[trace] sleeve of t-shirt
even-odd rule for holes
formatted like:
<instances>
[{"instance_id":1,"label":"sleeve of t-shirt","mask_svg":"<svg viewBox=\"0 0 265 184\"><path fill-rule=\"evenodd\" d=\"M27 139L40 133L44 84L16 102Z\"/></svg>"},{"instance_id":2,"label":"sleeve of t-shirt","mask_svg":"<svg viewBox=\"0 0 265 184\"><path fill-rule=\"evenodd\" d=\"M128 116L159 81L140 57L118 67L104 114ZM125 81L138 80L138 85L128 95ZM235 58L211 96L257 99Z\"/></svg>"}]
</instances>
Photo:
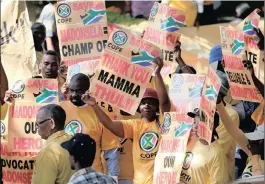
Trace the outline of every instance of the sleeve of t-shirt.
<instances>
[{"instance_id":1,"label":"sleeve of t-shirt","mask_svg":"<svg viewBox=\"0 0 265 184\"><path fill-rule=\"evenodd\" d=\"M121 121L123 126L124 134L124 138L133 138L134 126L134 120L125 120Z\"/></svg>"},{"instance_id":2,"label":"sleeve of t-shirt","mask_svg":"<svg viewBox=\"0 0 265 184\"><path fill-rule=\"evenodd\" d=\"M227 182L229 179L228 169L226 156L225 156L224 152L220 151L216 153L213 160L209 163L209 169L210 183L213 184L221 184L227 183Z\"/></svg>"},{"instance_id":3,"label":"sleeve of t-shirt","mask_svg":"<svg viewBox=\"0 0 265 184\"><path fill-rule=\"evenodd\" d=\"M54 7L44 7L44 8L41 13L39 20L39 21L45 25L46 29L46 37L52 37L54 36L53 32L54 32L56 28L55 15L54 11L52 10L48 11L47 12L48 8L52 8Z\"/></svg>"},{"instance_id":4,"label":"sleeve of t-shirt","mask_svg":"<svg viewBox=\"0 0 265 184\"><path fill-rule=\"evenodd\" d=\"M40 184L55 183L57 174L57 163L56 163L54 155L48 150L47 150L38 157L36 163L33 173L32 180L32 184Z\"/></svg>"},{"instance_id":5,"label":"sleeve of t-shirt","mask_svg":"<svg viewBox=\"0 0 265 184\"><path fill-rule=\"evenodd\" d=\"M119 148L120 146L120 142L117 136L116 136L106 128L103 125L102 140L102 150L110 150L114 148Z\"/></svg>"}]
</instances>

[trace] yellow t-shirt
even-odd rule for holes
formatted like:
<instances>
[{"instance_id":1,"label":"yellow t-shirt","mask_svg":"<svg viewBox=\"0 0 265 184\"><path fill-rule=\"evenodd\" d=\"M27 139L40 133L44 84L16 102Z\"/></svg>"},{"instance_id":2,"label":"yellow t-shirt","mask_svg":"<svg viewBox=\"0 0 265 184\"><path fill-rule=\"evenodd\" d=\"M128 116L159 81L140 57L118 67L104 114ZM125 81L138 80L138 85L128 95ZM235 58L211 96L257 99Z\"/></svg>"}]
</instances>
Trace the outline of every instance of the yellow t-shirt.
<instances>
[{"instance_id":1,"label":"yellow t-shirt","mask_svg":"<svg viewBox=\"0 0 265 184\"><path fill-rule=\"evenodd\" d=\"M93 109L89 106L78 107L74 105L69 101L65 101L60 103L61 107L65 110L66 114L66 116L65 129L66 133L73 135L76 133L82 133L87 134L93 138L95 140L96 144L96 154L95 159L93 163L93 167L99 172L103 173L103 168L101 158L101 152L106 150L110 150L114 148L118 148L120 147L120 143L117 137L110 132L110 131L103 127L103 125L99 122Z\"/></svg>"},{"instance_id":2,"label":"yellow t-shirt","mask_svg":"<svg viewBox=\"0 0 265 184\"><path fill-rule=\"evenodd\" d=\"M250 177L255 176L253 172L252 171L252 166L251 159L249 159L247 165L244 170L242 174L241 178L246 178ZM264 172L264 160L259 159L259 165L260 165L263 172Z\"/></svg>"},{"instance_id":3,"label":"yellow t-shirt","mask_svg":"<svg viewBox=\"0 0 265 184\"><path fill-rule=\"evenodd\" d=\"M260 105L256 108L251 117L255 122L257 125L262 125L264 122L264 99L263 99Z\"/></svg>"},{"instance_id":4,"label":"yellow t-shirt","mask_svg":"<svg viewBox=\"0 0 265 184\"><path fill-rule=\"evenodd\" d=\"M222 122L221 117L220 119L220 124L217 128L216 130L218 134L219 138L217 141L221 147L224 151L227 158L228 167L229 175L229 181L234 181L235 179L235 160L236 144L235 140L232 137L227 131ZM225 108L230 117L235 125L238 127L239 127L239 117L237 112L228 104L226 104Z\"/></svg>"},{"instance_id":5,"label":"yellow t-shirt","mask_svg":"<svg viewBox=\"0 0 265 184\"><path fill-rule=\"evenodd\" d=\"M8 107L8 105L6 103L2 105L1 108L1 118L0 119L3 120L4 120L7 113Z\"/></svg>"},{"instance_id":6,"label":"yellow t-shirt","mask_svg":"<svg viewBox=\"0 0 265 184\"><path fill-rule=\"evenodd\" d=\"M189 184L225 184L228 180L228 169L226 157L218 142L215 142L209 145L204 145L198 140L194 146L191 150L187 149L186 156L183 165L180 180L182 183Z\"/></svg>"},{"instance_id":7,"label":"yellow t-shirt","mask_svg":"<svg viewBox=\"0 0 265 184\"><path fill-rule=\"evenodd\" d=\"M133 154L134 176L134 184L152 184L153 182L154 163L155 159L157 153L161 138L160 131L156 121L150 122L146 122L142 119L134 119L130 120L126 120L122 121L123 126L124 130L124 139L133 139ZM160 114L160 125L163 118Z\"/></svg>"},{"instance_id":8,"label":"yellow t-shirt","mask_svg":"<svg viewBox=\"0 0 265 184\"><path fill-rule=\"evenodd\" d=\"M64 131L59 131L50 136L46 141L43 147L36 158L32 179L32 184L46 184L50 183L63 184L67 183L72 175L73 175L75 171L71 169L69 158L69 154L67 150L66 150L61 147L61 143L62 143L69 140L71 136L67 135Z\"/></svg>"}]
</instances>

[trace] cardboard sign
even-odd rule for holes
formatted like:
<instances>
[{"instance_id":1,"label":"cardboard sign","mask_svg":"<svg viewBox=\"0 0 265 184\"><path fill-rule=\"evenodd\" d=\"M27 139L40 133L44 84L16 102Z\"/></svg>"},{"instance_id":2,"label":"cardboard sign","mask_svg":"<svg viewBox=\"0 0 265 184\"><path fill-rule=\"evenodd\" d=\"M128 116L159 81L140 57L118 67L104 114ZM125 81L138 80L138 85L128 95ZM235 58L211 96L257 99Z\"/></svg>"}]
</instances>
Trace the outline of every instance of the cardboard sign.
<instances>
[{"instance_id":1,"label":"cardboard sign","mask_svg":"<svg viewBox=\"0 0 265 184\"><path fill-rule=\"evenodd\" d=\"M101 64L96 73L92 82L91 89L92 96L93 96L99 101L103 101L112 106L134 115L136 111L151 77L152 71L150 68L144 67L133 63L128 59L120 55L112 53L106 49L102 57Z\"/></svg>"},{"instance_id":2,"label":"cardboard sign","mask_svg":"<svg viewBox=\"0 0 265 184\"><path fill-rule=\"evenodd\" d=\"M81 62L71 66L68 69L67 78L66 82L69 83L71 79L75 74L82 73L86 75L93 75L95 72L100 62L100 60L90 60L92 61Z\"/></svg>"},{"instance_id":3,"label":"cardboard sign","mask_svg":"<svg viewBox=\"0 0 265 184\"><path fill-rule=\"evenodd\" d=\"M14 97L16 102L22 102L41 103L54 103L58 102L58 83L57 79L37 79L39 78L34 79L30 78L30 79L16 81L13 87L12 88L12 92L14 93Z\"/></svg>"},{"instance_id":4,"label":"cardboard sign","mask_svg":"<svg viewBox=\"0 0 265 184\"><path fill-rule=\"evenodd\" d=\"M171 77L171 83L169 86L169 95L170 99L173 104L173 109L171 110L175 112L182 113L193 112L194 109L200 107L200 103L202 90L205 79L205 75L184 74L173 74Z\"/></svg>"},{"instance_id":5,"label":"cardboard sign","mask_svg":"<svg viewBox=\"0 0 265 184\"><path fill-rule=\"evenodd\" d=\"M7 142L1 142L1 160L2 172L3 176L2 181L6 184L15 184L13 183L20 184L30 184L31 182L35 160L37 153L31 152L9 152L7 144Z\"/></svg>"},{"instance_id":6,"label":"cardboard sign","mask_svg":"<svg viewBox=\"0 0 265 184\"><path fill-rule=\"evenodd\" d=\"M62 60L69 66L70 66L79 62L92 60L99 59L106 45L108 37L107 21L105 5L104 1L75 1L73 2L63 2L57 3L55 7L56 9L56 22Z\"/></svg>"},{"instance_id":7,"label":"cardboard sign","mask_svg":"<svg viewBox=\"0 0 265 184\"><path fill-rule=\"evenodd\" d=\"M244 36L243 32L237 29L231 28L220 27L221 33L221 39L223 52L223 56L225 65L225 69L228 79L230 86L231 94L234 99L239 100L258 102L261 102L262 98L255 86L249 70L244 67L245 63L242 61L245 61L245 55L244 51L245 47Z\"/></svg>"},{"instance_id":8,"label":"cardboard sign","mask_svg":"<svg viewBox=\"0 0 265 184\"><path fill-rule=\"evenodd\" d=\"M162 131L161 133L162 137L158 151L155 159L154 178L154 184L162 184L166 183L169 184L178 183L180 178L180 174L182 169L183 163L185 156L186 148L188 139L192 125L193 120L185 114L173 112L164 114L164 122L162 126Z\"/></svg>"},{"instance_id":9,"label":"cardboard sign","mask_svg":"<svg viewBox=\"0 0 265 184\"><path fill-rule=\"evenodd\" d=\"M42 148L44 141L38 134L37 128L35 124L36 118L36 114L38 111L43 105L31 103L32 104L26 103L16 103L10 111L8 111L9 120L8 125L8 149L12 152L37 152Z\"/></svg>"},{"instance_id":10,"label":"cardboard sign","mask_svg":"<svg viewBox=\"0 0 265 184\"><path fill-rule=\"evenodd\" d=\"M221 81L220 79L211 67L209 67L208 73L203 87L201 100L200 107L200 122L198 128L198 133L199 137L205 140L210 144L211 142L212 133L213 129L214 121L214 115L216 107L216 103L219 92L221 85Z\"/></svg>"},{"instance_id":11,"label":"cardboard sign","mask_svg":"<svg viewBox=\"0 0 265 184\"><path fill-rule=\"evenodd\" d=\"M147 28L146 27L144 37L143 39L153 44L158 46L159 48L163 49L163 54L164 58L163 59L168 62L174 62L173 56L173 52L174 48L176 45L177 40L179 40L181 35L175 32L185 25L184 24L186 16L185 12L176 9L169 6L165 4L161 4L156 2L152 7L149 19L149 24Z\"/></svg>"},{"instance_id":12,"label":"cardboard sign","mask_svg":"<svg viewBox=\"0 0 265 184\"><path fill-rule=\"evenodd\" d=\"M247 60L252 62L254 69L255 74L258 78L260 74L260 51L255 40L255 33L253 30L253 28L258 28L259 24L260 17L257 13L261 10L256 9L237 26L239 28L243 31L244 35L245 46L245 50L246 58Z\"/></svg>"},{"instance_id":13,"label":"cardboard sign","mask_svg":"<svg viewBox=\"0 0 265 184\"><path fill-rule=\"evenodd\" d=\"M26 8L26 2L23 0L1 0L1 42L1 60L4 69L7 76L9 88L18 80L29 78L33 76L37 75L36 64L36 54L33 39L29 17L28 12Z\"/></svg>"}]
</instances>

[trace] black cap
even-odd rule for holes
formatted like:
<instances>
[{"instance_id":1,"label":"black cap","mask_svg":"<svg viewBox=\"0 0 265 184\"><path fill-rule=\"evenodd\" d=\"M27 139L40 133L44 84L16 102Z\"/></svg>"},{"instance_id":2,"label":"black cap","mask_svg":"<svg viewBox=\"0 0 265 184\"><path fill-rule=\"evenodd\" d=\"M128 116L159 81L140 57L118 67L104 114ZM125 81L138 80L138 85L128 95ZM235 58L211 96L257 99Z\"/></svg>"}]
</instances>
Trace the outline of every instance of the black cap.
<instances>
[{"instance_id":1,"label":"black cap","mask_svg":"<svg viewBox=\"0 0 265 184\"><path fill-rule=\"evenodd\" d=\"M94 160L95 155L96 151L96 142L88 135L80 133L77 133L68 141L62 143L61 146L68 151L70 155L72 155L79 160L84 160L90 159Z\"/></svg>"},{"instance_id":2,"label":"black cap","mask_svg":"<svg viewBox=\"0 0 265 184\"><path fill-rule=\"evenodd\" d=\"M192 118L195 118L195 116L200 116L200 112L199 108L195 108L193 112L188 112L187 115Z\"/></svg>"}]
</instances>

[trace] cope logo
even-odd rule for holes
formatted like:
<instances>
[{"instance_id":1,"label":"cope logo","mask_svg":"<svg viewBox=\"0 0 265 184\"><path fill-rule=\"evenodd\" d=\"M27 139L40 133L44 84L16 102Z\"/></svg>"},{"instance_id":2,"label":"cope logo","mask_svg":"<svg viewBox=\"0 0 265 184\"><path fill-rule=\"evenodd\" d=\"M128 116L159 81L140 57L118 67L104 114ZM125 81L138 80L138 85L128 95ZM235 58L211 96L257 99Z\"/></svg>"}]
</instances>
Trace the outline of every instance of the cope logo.
<instances>
[{"instance_id":1,"label":"cope logo","mask_svg":"<svg viewBox=\"0 0 265 184\"><path fill-rule=\"evenodd\" d=\"M148 152L152 152L150 151L154 150L158 143L158 135L156 133L152 132L147 132L143 134L140 139L140 147L143 151Z\"/></svg>"},{"instance_id":2,"label":"cope logo","mask_svg":"<svg viewBox=\"0 0 265 184\"><path fill-rule=\"evenodd\" d=\"M187 152L185 156L184 162L183 163L183 167L181 167L185 170L189 169L193 158L193 153L189 152Z\"/></svg>"},{"instance_id":3,"label":"cope logo","mask_svg":"<svg viewBox=\"0 0 265 184\"><path fill-rule=\"evenodd\" d=\"M68 124L67 124L65 128L65 132L70 135L73 136L77 133L82 133L82 125L79 121L75 120L70 121Z\"/></svg>"},{"instance_id":4,"label":"cope logo","mask_svg":"<svg viewBox=\"0 0 265 184\"><path fill-rule=\"evenodd\" d=\"M71 13L71 9L69 5L65 4L62 4L58 6L57 11L58 15L62 18L67 18Z\"/></svg>"},{"instance_id":5,"label":"cope logo","mask_svg":"<svg viewBox=\"0 0 265 184\"><path fill-rule=\"evenodd\" d=\"M16 81L12 89L13 92L16 93L22 93L20 92L24 91L25 87L25 85L23 81L21 80L17 80L19 81Z\"/></svg>"},{"instance_id":6,"label":"cope logo","mask_svg":"<svg viewBox=\"0 0 265 184\"><path fill-rule=\"evenodd\" d=\"M150 15L153 17L157 14L159 7L158 3L155 3L152 8L151 11Z\"/></svg>"},{"instance_id":7,"label":"cope logo","mask_svg":"<svg viewBox=\"0 0 265 184\"><path fill-rule=\"evenodd\" d=\"M121 46L122 45L123 45L127 42L128 38L127 34L125 32L121 31L118 31L114 33L112 38L114 43L117 45Z\"/></svg>"},{"instance_id":8,"label":"cope logo","mask_svg":"<svg viewBox=\"0 0 265 184\"><path fill-rule=\"evenodd\" d=\"M179 88L183 85L184 81L184 79L182 75L177 75L179 74L175 75L174 76L172 82L173 89L174 88Z\"/></svg>"},{"instance_id":9,"label":"cope logo","mask_svg":"<svg viewBox=\"0 0 265 184\"><path fill-rule=\"evenodd\" d=\"M3 134L6 130L6 128L2 120L0 120L1 124L1 134Z\"/></svg>"}]
</instances>

